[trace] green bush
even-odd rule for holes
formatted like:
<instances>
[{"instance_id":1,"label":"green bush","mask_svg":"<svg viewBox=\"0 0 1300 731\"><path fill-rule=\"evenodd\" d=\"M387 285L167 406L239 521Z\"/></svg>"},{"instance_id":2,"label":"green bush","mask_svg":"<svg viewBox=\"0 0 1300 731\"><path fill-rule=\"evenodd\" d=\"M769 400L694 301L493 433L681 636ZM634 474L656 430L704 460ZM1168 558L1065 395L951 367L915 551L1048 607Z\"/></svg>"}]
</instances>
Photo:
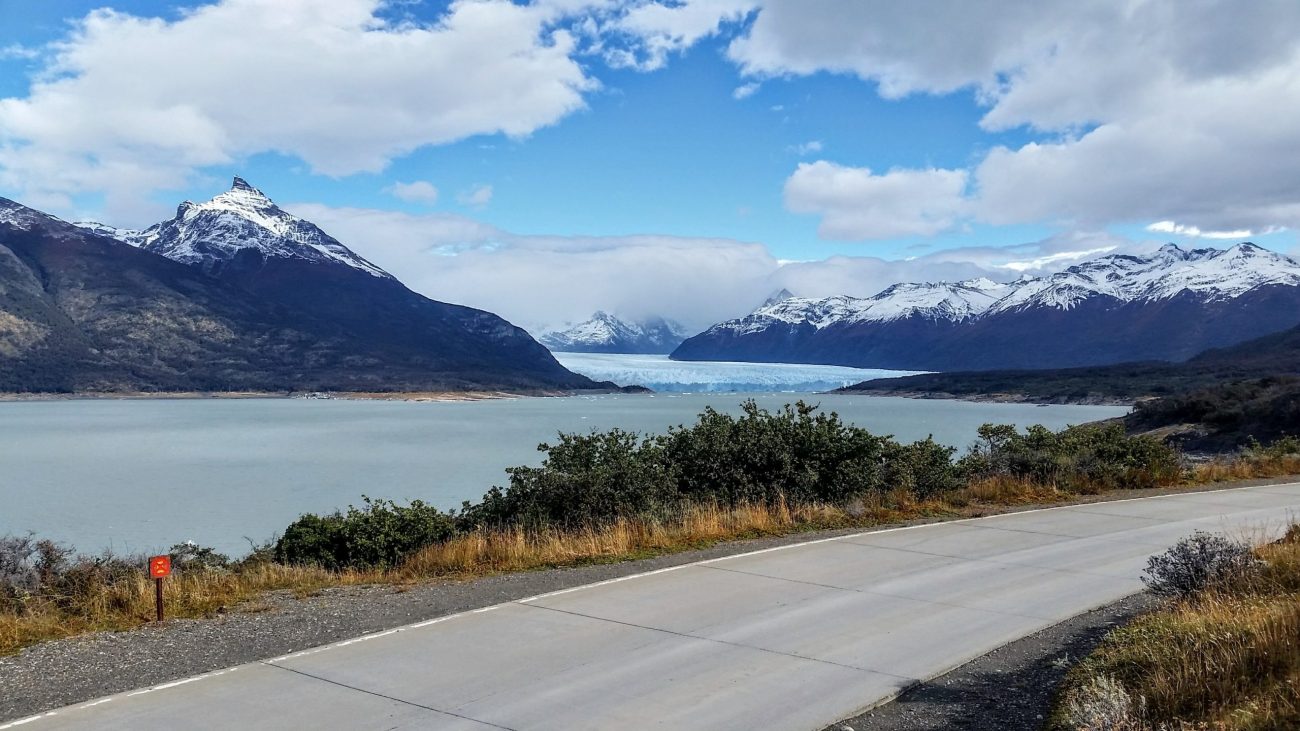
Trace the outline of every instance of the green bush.
<instances>
[{"instance_id":1,"label":"green bush","mask_svg":"<svg viewBox=\"0 0 1300 731\"><path fill-rule=\"evenodd\" d=\"M1121 425L1073 427L1057 433L1037 425L1022 433L1012 426L984 425L979 442L960 460L954 461L955 450L929 438L906 445L841 421L838 415L801 402L768 412L749 399L736 417L707 407L693 425L670 428L666 434L649 436L617 429L587 434L559 434L557 442L538 445L545 458L540 465L508 468L508 486L491 488L478 503L465 503L457 515L416 502L407 507L367 499L364 508L326 515L305 515L287 528L274 547L276 561L314 563L330 568L391 566L416 549L482 527L524 526L530 528L599 526L621 518L671 517L689 504L810 503L846 504L863 496L903 489L924 500L955 490L967 480L1006 474L1066 486L1099 488L1163 484L1179 477L1177 452L1152 439L1127 437Z\"/></svg>"},{"instance_id":2,"label":"green bush","mask_svg":"<svg viewBox=\"0 0 1300 731\"><path fill-rule=\"evenodd\" d=\"M717 501L728 505L744 502L774 502L779 496L792 502L826 501L836 502L871 491L887 489L884 464L889 453L900 446L890 437L873 435L867 430L845 424L836 413L816 413L818 408L801 401L773 413L760 408L751 399L742 405L742 416L736 417L707 408L693 427L676 427L657 439L681 496L689 500Z\"/></svg>"},{"instance_id":3,"label":"green bush","mask_svg":"<svg viewBox=\"0 0 1300 731\"><path fill-rule=\"evenodd\" d=\"M467 530L481 525L490 526L518 524L536 527L549 525L574 526L606 522L622 516L644 515L666 510L676 505L678 498L669 467L656 440L614 428L608 432L585 435L560 434L557 444L540 444L537 449L547 455L540 467L517 467L506 469L510 479L509 488L492 487L478 504L465 503L459 521L460 528Z\"/></svg>"},{"instance_id":4,"label":"green bush","mask_svg":"<svg viewBox=\"0 0 1300 731\"><path fill-rule=\"evenodd\" d=\"M1069 489L1084 490L1154 487L1175 482L1181 474L1178 451L1152 437L1128 436L1120 423L1077 426L1054 432L1040 425L1031 426L1022 434L1014 426L986 424L978 430L980 439L958 463L960 474L968 480L1000 476L1024 478Z\"/></svg>"},{"instance_id":5,"label":"green bush","mask_svg":"<svg viewBox=\"0 0 1300 731\"><path fill-rule=\"evenodd\" d=\"M276 543L274 550L276 561L294 564L314 564L333 569L383 567L395 566L406 556L423 547L446 540L455 533L456 517L417 500L404 507L392 501L374 500L363 496L364 508L350 506L345 514L337 512L323 516L306 514L290 525Z\"/></svg>"}]
</instances>

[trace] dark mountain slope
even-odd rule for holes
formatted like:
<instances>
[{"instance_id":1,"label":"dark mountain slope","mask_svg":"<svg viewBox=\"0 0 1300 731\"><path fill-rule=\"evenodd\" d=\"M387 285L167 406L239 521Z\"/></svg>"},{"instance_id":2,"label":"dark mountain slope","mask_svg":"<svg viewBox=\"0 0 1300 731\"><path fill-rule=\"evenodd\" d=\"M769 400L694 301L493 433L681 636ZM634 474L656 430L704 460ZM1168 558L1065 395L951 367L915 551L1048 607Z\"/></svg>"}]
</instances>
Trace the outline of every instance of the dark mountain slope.
<instances>
[{"instance_id":1,"label":"dark mountain slope","mask_svg":"<svg viewBox=\"0 0 1300 731\"><path fill-rule=\"evenodd\" d=\"M917 370L959 371L1077 367L1147 360L1181 361L1209 348L1231 345L1300 324L1300 262L1246 242L1227 249L1183 249L1170 244L1149 255L1110 255L1082 263L1050 276L1000 283L983 280L895 285L871 297L794 298L764 305L750 315L718 324L682 343L671 357L682 360L735 360L810 363Z\"/></svg>"},{"instance_id":2,"label":"dark mountain slope","mask_svg":"<svg viewBox=\"0 0 1300 731\"><path fill-rule=\"evenodd\" d=\"M0 391L346 390L537 389L595 388L601 385L566 370L524 332L487 313L436 303L409 291L390 278L361 275L386 285L369 291L321 264L311 272L263 264L247 256L245 274L217 279L194 267L92 233L0 198ZM283 288L274 298L261 294L277 284Z\"/></svg>"},{"instance_id":3,"label":"dark mountain slope","mask_svg":"<svg viewBox=\"0 0 1300 731\"><path fill-rule=\"evenodd\" d=\"M972 398L1002 397L1043 402L1078 402L1108 400L1130 401L1145 397L1175 395L1230 382L1279 376L1300 375L1300 326L1230 347L1210 350L1181 363L1157 362L1138 362L1096 367L1042 370L1003 370L939 373L862 382L842 390L883 394L915 394Z\"/></svg>"}]
</instances>

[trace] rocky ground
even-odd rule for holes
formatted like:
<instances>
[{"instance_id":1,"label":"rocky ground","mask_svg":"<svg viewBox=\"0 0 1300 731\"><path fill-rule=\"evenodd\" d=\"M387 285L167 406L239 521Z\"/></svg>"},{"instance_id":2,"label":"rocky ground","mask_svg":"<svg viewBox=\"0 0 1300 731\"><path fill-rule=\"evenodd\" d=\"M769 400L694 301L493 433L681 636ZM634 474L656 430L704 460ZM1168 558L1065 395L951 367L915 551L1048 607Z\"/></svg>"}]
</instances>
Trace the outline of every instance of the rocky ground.
<instances>
[{"instance_id":1,"label":"rocky ground","mask_svg":"<svg viewBox=\"0 0 1300 731\"><path fill-rule=\"evenodd\" d=\"M893 701L829 727L826 731L930 731L1010 729L1031 731L1042 727L1048 717L1058 686L1071 665L1087 655L1108 631L1127 622L1153 606L1156 600L1144 593L1081 615L1000 648L946 674L911 688Z\"/></svg>"}]
</instances>

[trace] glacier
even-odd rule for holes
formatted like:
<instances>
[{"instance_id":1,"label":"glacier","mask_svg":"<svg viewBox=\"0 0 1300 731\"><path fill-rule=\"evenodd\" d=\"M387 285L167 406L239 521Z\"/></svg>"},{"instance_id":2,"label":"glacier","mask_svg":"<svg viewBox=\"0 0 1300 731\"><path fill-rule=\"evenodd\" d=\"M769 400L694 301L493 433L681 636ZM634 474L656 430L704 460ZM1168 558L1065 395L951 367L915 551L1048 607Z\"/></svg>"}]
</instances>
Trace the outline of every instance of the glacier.
<instances>
[{"instance_id":1,"label":"glacier","mask_svg":"<svg viewBox=\"0 0 1300 731\"><path fill-rule=\"evenodd\" d=\"M685 393L718 392L815 392L826 391L867 380L913 375L920 371L869 369L826 365L701 361L674 361L662 355L577 353L555 352L554 357L568 369L598 381L612 381L620 386L641 385L658 392Z\"/></svg>"}]
</instances>

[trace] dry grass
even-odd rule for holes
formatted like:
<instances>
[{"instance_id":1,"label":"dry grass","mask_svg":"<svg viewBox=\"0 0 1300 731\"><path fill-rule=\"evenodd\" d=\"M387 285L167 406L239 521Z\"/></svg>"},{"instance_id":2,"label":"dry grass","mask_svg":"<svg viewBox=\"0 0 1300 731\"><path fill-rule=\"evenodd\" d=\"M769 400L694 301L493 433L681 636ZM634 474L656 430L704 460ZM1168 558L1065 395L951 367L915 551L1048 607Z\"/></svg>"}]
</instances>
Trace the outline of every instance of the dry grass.
<instances>
[{"instance_id":1,"label":"dry grass","mask_svg":"<svg viewBox=\"0 0 1300 731\"><path fill-rule=\"evenodd\" d=\"M1249 479L1277 477L1300 474L1300 454L1271 455L1267 454L1247 455L1235 458L1219 458L1207 463L1194 466L1188 480L1191 484L1210 484Z\"/></svg>"},{"instance_id":2,"label":"dry grass","mask_svg":"<svg viewBox=\"0 0 1300 731\"><path fill-rule=\"evenodd\" d=\"M1300 529L1293 528L1288 540L1263 547L1256 553L1267 563L1259 574L1147 615L1110 634L1093 654L1071 672L1064 697L1067 702L1104 678L1117 680L1144 711L1117 728L1144 729L1217 729L1235 731L1300 728ZM1088 728L1064 724L1058 715L1057 728Z\"/></svg>"},{"instance_id":3,"label":"dry grass","mask_svg":"<svg viewBox=\"0 0 1300 731\"><path fill-rule=\"evenodd\" d=\"M1022 479L992 477L938 498L920 501L905 489L865 496L843 505L788 505L694 506L667 520L621 520L608 526L575 530L523 530L480 531L425 548L394 569L334 572L308 566L287 566L271 563L250 563L230 572L178 573L165 583L168 617L204 617L249 601L267 592L289 590L302 597L329 587L365 584L405 585L423 581L470 578L504 572L619 561L706 547L724 541L846 527L864 528L925 518L954 518L984 515L996 507L1066 502L1081 493L1103 492L1099 490L1067 490ZM32 596L20 611L0 609L0 656L36 643L99 630L122 630L148 623L153 617L153 584L142 574L96 587L73 597ZM1288 462L1200 467L1192 479L1205 482L1288 473L1300 473L1300 457Z\"/></svg>"},{"instance_id":4,"label":"dry grass","mask_svg":"<svg viewBox=\"0 0 1300 731\"><path fill-rule=\"evenodd\" d=\"M710 505L692 507L672 520L623 520L598 529L528 531L521 529L480 531L425 548L392 570L334 572L314 567L261 563L230 571L178 572L165 582L165 598L169 618L202 618L257 598L266 592L288 590L305 597L328 587L368 584L402 585L438 579L463 579L506 572L619 561L706 547L723 541L854 526L863 527L913 518L962 515L957 509L939 501L918 501L905 491L856 502L842 508L823 505L744 505L730 508ZM139 575L79 593L77 597L36 596L29 599L22 611L0 611L0 655L13 653L33 643L101 630L123 630L150 622L154 614L154 585L141 571Z\"/></svg>"}]
</instances>

